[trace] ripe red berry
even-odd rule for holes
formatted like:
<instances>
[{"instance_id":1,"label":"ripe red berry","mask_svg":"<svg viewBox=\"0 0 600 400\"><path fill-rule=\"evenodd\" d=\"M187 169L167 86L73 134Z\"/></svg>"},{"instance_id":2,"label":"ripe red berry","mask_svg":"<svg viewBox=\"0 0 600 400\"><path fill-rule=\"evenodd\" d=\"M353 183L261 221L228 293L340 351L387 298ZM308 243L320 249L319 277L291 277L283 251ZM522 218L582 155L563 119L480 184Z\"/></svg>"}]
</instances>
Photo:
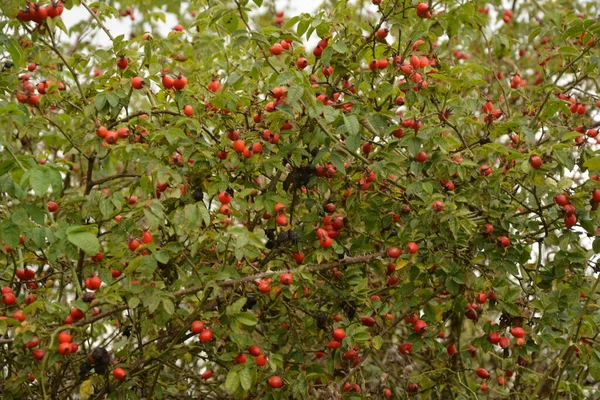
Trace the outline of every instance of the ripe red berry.
<instances>
[{"instance_id":1,"label":"ripe red berry","mask_svg":"<svg viewBox=\"0 0 600 400\"><path fill-rule=\"evenodd\" d=\"M262 354L260 347L253 345L248 348L248 351L251 355L256 357Z\"/></svg>"},{"instance_id":2,"label":"ripe red berry","mask_svg":"<svg viewBox=\"0 0 600 400\"><path fill-rule=\"evenodd\" d=\"M121 368L115 368L113 371L113 375L117 380L121 380L125 379L126 375L126 371Z\"/></svg>"},{"instance_id":3,"label":"ripe red berry","mask_svg":"<svg viewBox=\"0 0 600 400\"><path fill-rule=\"evenodd\" d=\"M203 321L197 320L196 320L192 322L190 330L194 333L200 333L205 330L205 325Z\"/></svg>"},{"instance_id":4,"label":"ripe red berry","mask_svg":"<svg viewBox=\"0 0 600 400\"><path fill-rule=\"evenodd\" d=\"M153 238L151 233L147 230L145 230L142 234L142 243L147 244L153 242Z\"/></svg>"},{"instance_id":5,"label":"ripe red berry","mask_svg":"<svg viewBox=\"0 0 600 400\"><path fill-rule=\"evenodd\" d=\"M142 89L145 83L142 77L137 76L131 79L131 86L135 89Z\"/></svg>"},{"instance_id":6,"label":"ripe red berry","mask_svg":"<svg viewBox=\"0 0 600 400\"><path fill-rule=\"evenodd\" d=\"M409 244L408 242L407 249L408 253L413 254L417 253L418 251L418 245L414 242L410 242Z\"/></svg>"},{"instance_id":7,"label":"ripe red berry","mask_svg":"<svg viewBox=\"0 0 600 400\"><path fill-rule=\"evenodd\" d=\"M505 236L501 236L497 238L498 247L499 246L505 248L509 246L510 246L510 240Z\"/></svg>"},{"instance_id":8,"label":"ripe red berry","mask_svg":"<svg viewBox=\"0 0 600 400\"><path fill-rule=\"evenodd\" d=\"M516 338L523 338L525 335L525 331L523 328L519 327L514 327L512 328L511 329L511 334Z\"/></svg>"},{"instance_id":9,"label":"ripe red berry","mask_svg":"<svg viewBox=\"0 0 600 400\"><path fill-rule=\"evenodd\" d=\"M426 332L427 330L427 325L425 321L421 320L417 320L414 326L414 331L418 334L422 334Z\"/></svg>"},{"instance_id":10,"label":"ripe red berry","mask_svg":"<svg viewBox=\"0 0 600 400\"><path fill-rule=\"evenodd\" d=\"M61 331L58 336L58 339L59 343L68 343L72 342L72 335L67 331Z\"/></svg>"},{"instance_id":11,"label":"ripe red berry","mask_svg":"<svg viewBox=\"0 0 600 400\"><path fill-rule=\"evenodd\" d=\"M286 226L288 223L288 219L285 214L278 214L276 218L276 223L281 226Z\"/></svg>"},{"instance_id":12,"label":"ripe red berry","mask_svg":"<svg viewBox=\"0 0 600 400\"><path fill-rule=\"evenodd\" d=\"M340 341L344 339L346 335L344 330L340 328L335 328L332 333L333 339L337 341Z\"/></svg>"},{"instance_id":13,"label":"ripe red berry","mask_svg":"<svg viewBox=\"0 0 600 400\"><path fill-rule=\"evenodd\" d=\"M268 385L272 388L280 388L282 387L284 383L281 377L277 376L273 376L267 379Z\"/></svg>"},{"instance_id":14,"label":"ripe red berry","mask_svg":"<svg viewBox=\"0 0 600 400\"><path fill-rule=\"evenodd\" d=\"M257 366L261 367L266 365L268 363L268 359L263 355L261 354L257 356L255 361Z\"/></svg>"},{"instance_id":15,"label":"ripe red berry","mask_svg":"<svg viewBox=\"0 0 600 400\"><path fill-rule=\"evenodd\" d=\"M129 62L127 58L123 56L122 56L117 59L116 63L119 69L123 70L127 68Z\"/></svg>"},{"instance_id":16,"label":"ripe red berry","mask_svg":"<svg viewBox=\"0 0 600 400\"><path fill-rule=\"evenodd\" d=\"M405 342L399 346L399 351L401 354L410 355L412 352L413 344L409 342Z\"/></svg>"},{"instance_id":17,"label":"ripe red berry","mask_svg":"<svg viewBox=\"0 0 600 400\"><path fill-rule=\"evenodd\" d=\"M60 343L58 347L58 352L62 355L69 355L71 352L71 344L68 342L62 342L64 343Z\"/></svg>"},{"instance_id":18,"label":"ripe red berry","mask_svg":"<svg viewBox=\"0 0 600 400\"><path fill-rule=\"evenodd\" d=\"M387 249L387 255L392 258L397 258L400 256L401 252L398 248L394 247L392 247Z\"/></svg>"},{"instance_id":19,"label":"ripe red berry","mask_svg":"<svg viewBox=\"0 0 600 400\"><path fill-rule=\"evenodd\" d=\"M426 17L429 9L429 7L427 4L423 3L419 3L416 7L416 12L418 16L422 18Z\"/></svg>"},{"instance_id":20,"label":"ripe red berry","mask_svg":"<svg viewBox=\"0 0 600 400\"><path fill-rule=\"evenodd\" d=\"M432 207L435 212L440 212L444 210L444 206L443 202L439 201L435 201L432 203Z\"/></svg>"},{"instance_id":21,"label":"ripe red berry","mask_svg":"<svg viewBox=\"0 0 600 400\"><path fill-rule=\"evenodd\" d=\"M447 352L449 356L453 356L457 352L456 347L454 344L451 344L447 346Z\"/></svg>"},{"instance_id":22,"label":"ripe red berry","mask_svg":"<svg viewBox=\"0 0 600 400\"><path fill-rule=\"evenodd\" d=\"M275 43L270 47L269 52L274 55L280 55L283 51L283 49L280 43Z\"/></svg>"},{"instance_id":23,"label":"ripe red berry","mask_svg":"<svg viewBox=\"0 0 600 400\"><path fill-rule=\"evenodd\" d=\"M166 89L172 89L174 86L175 81L174 78L169 75L163 75L162 80L163 87Z\"/></svg>"},{"instance_id":24,"label":"ripe red berry","mask_svg":"<svg viewBox=\"0 0 600 400\"><path fill-rule=\"evenodd\" d=\"M212 370L207 370L200 375L201 379L206 380L210 379L213 375L214 374Z\"/></svg>"},{"instance_id":25,"label":"ripe red berry","mask_svg":"<svg viewBox=\"0 0 600 400\"><path fill-rule=\"evenodd\" d=\"M246 355L242 353L242 354L237 355L234 359L234 362L237 364L242 364L246 363L247 359Z\"/></svg>"},{"instance_id":26,"label":"ripe red berry","mask_svg":"<svg viewBox=\"0 0 600 400\"><path fill-rule=\"evenodd\" d=\"M424 152L419 152L415 157L415 161L420 162L418 163L423 163L428 160L428 155Z\"/></svg>"},{"instance_id":27,"label":"ripe red berry","mask_svg":"<svg viewBox=\"0 0 600 400\"><path fill-rule=\"evenodd\" d=\"M293 282L293 278L291 274L289 273L285 273L281 275L280 280L281 284L286 285L291 285Z\"/></svg>"},{"instance_id":28,"label":"ripe red berry","mask_svg":"<svg viewBox=\"0 0 600 400\"><path fill-rule=\"evenodd\" d=\"M58 209L58 204L52 201L48 201L50 202L47 202L47 207L49 212L53 213L57 211Z\"/></svg>"},{"instance_id":29,"label":"ripe red berry","mask_svg":"<svg viewBox=\"0 0 600 400\"><path fill-rule=\"evenodd\" d=\"M134 251L136 251L139 247L141 245L139 241L137 239L133 239L129 241L128 246L129 250Z\"/></svg>"},{"instance_id":30,"label":"ripe red berry","mask_svg":"<svg viewBox=\"0 0 600 400\"><path fill-rule=\"evenodd\" d=\"M199 335L199 339L203 342L210 342L213 338L213 333L211 329L204 329Z\"/></svg>"},{"instance_id":31,"label":"ripe red berry","mask_svg":"<svg viewBox=\"0 0 600 400\"><path fill-rule=\"evenodd\" d=\"M478 368L475 372L480 378L485 379L489 378L489 373L486 369L482 368Z\"/></svg>"},{"instance_id":32,"label":"ripe red berry","mask_svg":"<svg viewBox=\"0 0 600 400\"><path fill-rule=\"evenodd\" d=\"M45 350L40 349L37 349L33 350L32 354L34 358L34 359L38 360L42 360L45 354Z\"/></svg>"},{"instance_id":33,"label":"ripe red berry","mask_svg":"<svg viewBox=\"0 0 600 400\"><path fill-rule=\"evenodd\" d=\"M297 60L296 63L297 68L301 70L305 69L308 65L308 61L306 58L302 57Z\"/></svg>"},{"instance_id":34,"label":"ripe red berry","mask_svg":"<svg viewBox=\"0 0 600 400\"><path fill-rule=\"evenodd\" d=\"M92 290L93 291L99 289L102 283L102 279L98 276L94 276L87 278L85 281L85 285L88 290Z\"/></svg>"},{"instance_id":35,"label":"ripe red berry","mask_svg":"<svg viewBox=\"0 0 600 400\"><path fill-rule=\"evenodd\" d=\"M190 105L185 105L183 109L185 115L189 117L193 116L194 112L194 110L192 106Z\"/></svg>"},{"instance_id":36,"label":"ripe red berry","mask_svg":"<svg viewBox=\"0 0 600 400\"><path fill-rule=\"evenodd\" d=\"M180 75L175 78L174 81L173 87L177 90L179 91L184 89L187 85L188 82L186 77L180 74Z\"/></svg>"},{"instance_id":37,"label":"ripe red berry","mask_svg":"<svg viewBox=\"0 0 600 400\"><path fill-rule=\"evenodd\" d=\"M537 169L538 169L542 166L543 162L542 158L538 156L532 156L529 161L532 168Z\"/></svg>"},{"instance_id":38,"label":"ripe red berry","mask_svg":"<svg viewBox=\"0 0 600 400\"><path fill-rule=\"evenodd\" d=\"M491 332L488 336L488 341L493 344L498 344L501 338L500 334L497 332Z\"/></svg>"}]
</instances>

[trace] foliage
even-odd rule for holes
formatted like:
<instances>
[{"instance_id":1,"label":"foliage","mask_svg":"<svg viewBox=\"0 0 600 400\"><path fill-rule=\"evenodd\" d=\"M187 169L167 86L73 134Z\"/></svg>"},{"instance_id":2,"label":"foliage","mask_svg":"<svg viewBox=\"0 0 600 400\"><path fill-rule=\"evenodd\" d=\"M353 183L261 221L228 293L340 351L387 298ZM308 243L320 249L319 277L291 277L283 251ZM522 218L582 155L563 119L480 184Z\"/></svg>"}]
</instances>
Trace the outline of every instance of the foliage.
<instances>
[{"instance_id":1,"label":"foliage","mask_svg":"<svg viewBox=\"0 0 600 400\"><path fill-rule=\"evenodd\" d=\"M0 322L1 391L4 399L41 398L380 398L578 398L598 396L600 364L597 266L600 187L597 147L599 50L598 3L567 0L514 2L509 10L499 0L421 3L408 0L356 1L327 1L317 13L286 16L269 1L105 1L65 0L64 5L42 2L58 14L43 19L37 6L10 0L2 2L0 97L0 241L5 245L0 260L3 300ZM131 38L111 34L110 17L132 25ZM173 13L180 24L164 36L156 26ZM68 30L63 23L78 7L87 18Z\"/></svg>"}]
</instances>

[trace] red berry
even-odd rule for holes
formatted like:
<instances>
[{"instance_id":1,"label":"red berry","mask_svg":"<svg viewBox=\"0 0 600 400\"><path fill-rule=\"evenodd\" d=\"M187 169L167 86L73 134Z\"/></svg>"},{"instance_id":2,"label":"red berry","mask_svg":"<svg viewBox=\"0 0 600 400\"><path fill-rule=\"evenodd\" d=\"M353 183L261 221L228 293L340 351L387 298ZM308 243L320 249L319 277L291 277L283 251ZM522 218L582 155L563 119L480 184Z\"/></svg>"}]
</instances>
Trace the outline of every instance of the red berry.
<instances>
[{"instance_id":1,"label":"red berry","mask_svg":"<svg viewBox=\"0 0 600 400\"><path fill-rule=\"evenodd\" d=\"M394 247L392 247L387 249L387 255L392 258L397 258L400 256L401 252L398 248Z\"/></svg>"},{"instance_id":2,"label":"red berry","mask_svg":"<svg viewBox=\"0 0 600 400\"><path fill-rule=\"evenodd\" d=\"M204 329L199 335L199 339L203 342L210 342L213 338L213 333L211 329Z\"/></svg>"},{"instance_id":3,"label":"red berry","mask_svg":"<svg viewBox=\"0 0 600 400\"><path fill-rule=\"evenodd\" d=\"M281 377L277 376L273 376L267 379L268 385L272 388L281 388L284 384L284 383Z\"/></svg>"},{"instance_id":4,"label":"red berry","mask_svg":"<svg viewBox=\"0 0 600 400\"><path fill-rule=\"evenodd\" d=\"M532 156L529 161L532 168L537 169L538 169L542 166L543 162L542 158L538 156Z\"/></svg>"},{"instance_id":5,"label":"red berry","mask_svg":"<svg viewBox=\"0 0 600 400\"><path fill-rule=\"evenodd\" d=\"M268 359L263 355L261 354L257 356L255 361L257 366L261 367L266 365L268 363Z\"/></svg>"},{"instance_id":6,"label":"red berry","mask_svg":"<svg viewBox=\"0 0 600 400\"><path fill-rule=\"evenodd\" d=\"M137 76L131 79L131 86L135 89L142 89L145 83L142 77Z\"/></svg>"},{"instance_id":7,"label":"red berry","mask_svg":"<svg viewBox=\"0 0 600 400\"><path fill-rule=\"evenodd\" d=\"M127 58L123 56L122 56L117 59L116 63L119 69L123 70L127 68L129 62Z\"/></svg>"},{"instance_id":8,"label":"red berry","mask_svg":"<svg viewBox=\"0 0 600 400\"><path fill-rule=\"evenodd\" d=\"M48 211L52 213L56 212L58 209L58 204L52 201L49 201L47 204Z\"/></svg>"},{"instance_id":9,"label":"red berry","mask_svg":"<svg viewBox=\"0 0 600 400\"><path fill-rule=\"evenodd\" d=\"M60 343L58 347L58 352L62 355L69 355L71 352L71 344L68 342L62 342L64 343Z\"/></svg>"},{"instance_id":10,"label":"red berry","mask_svg":"<svg viewBox=\"0 0 600 400\"><path fill-rule=\"evenodd\" d=\"M258 356L262 354L260 347L253 345L248 348L248 352L253 356Z\"/></svg>"},{"instance_id":11,"label":"red berry","mask_svg":"<svg viewBox=\"0 0 600 400\"><path fill-rule=\"evenodd\" d=\"M42 360L45 354L45 351L41 349L37 349L33 350L32 354L34 358L34 359L38 360Z\"/></svg>"},{"instance_id":12,"label":"red berry","mask_svg":"<svg viewBox=\"0 0 600 400\"><path fill-rule=\"evenodd\" d=\"M212 370L207 370L200 375L201 379L206 380L210 379L213 375L214 374Z\"/></svg>"},{"instance_id":13,"label":"red berry","mask_svg":"<svg viewBox=\"0 0 600 400\"><path fill-rule=\"evenodd\" d=\"M126 371L121 368L115 368L113 371L113 375L117 380L121 380L125 379L126 375Z\"/></svg>"},{"instance_id":14,"label":"red berry","mask_svg":"<svg viewBox=\"0 0 600 400\"><path fill-rule=\"evenodd\" d=\"M308 65L308 61L306 58L302 57L297 60L296 63L297 68L302 70L306 68Z\"/></svg>"},{"instance_id":15,"label":"red berry","mask_svg":"<svg viewBox=\"0 0 600 400\"><path fill-rule=\"evenodd\" d=\"M525 331L523 328L519 327L513 327L511 330L511 334L516 338L523 338L525 335Z\"/></svg>"},{"instance_id":16,"label":"red berry","mask_svg":"<svg viewBox=\"0 0 600 400\"><path fill-rule=\"evenodd\" d=\"M344 330L340 328L335 328L332 333L333 338L337 341L340 341L344 339L346 335Z\"/></svg>"},{"instance_id":17,"label":"red berry","mask_svg":"<svg viewBox=\"0 0 600 400\"><path fill-rule=\"evenodd\" d=\"M414 331L418 334L422 334L426 332L427 330L427 325L425 321L421 320L417 320L414 326Z\"/></svg>"},{"instance_id":18,"label":"red berry","mask_svg":"<svg viewBox=\"0 0 600 400\"><path fill-rule=\"evenodd\" d=\"M198 320L194 320L191 326L191 332L196 333L200 333L205 330L205 325L203 321Z\"/></svg>"},{"instance_id":19,"label":"red berry","mask_svg":"<svg viewBox=\"0 0 600 400\"><path fill-rule=\"evenodd\" d=\"M275 43L270 47L269 52L274 55L279 55L282 53L283 49L280 43Z\"/></svg>"},{"instance_id":20,"label":"red berry","mask_svg":"<svg viewBox=\"0 0 600 400\"><path fill-rule=\"evenodd\" d=\"M399 347L399 351L401 354L410 355L412 352L413 344L409 342L408 342L401 344Z\"/></svg>"},{"instance_id":21,"label":"red berry","mask_svg":"<svg viewBox=\"0 0 600 400\"><path fill-rule=\"evenodd\" d=\"M486 369L482 368L478 368L475 372L480 378L485 379L489 378L489 373Z\"/></svg>"},{"instance_id":22,"label":"red berry","mask_svg":"<svg viewBox=\"0 0 600 400\"><path fill-rule=\"evenodd\" d=\"M291 285L293 282L293 278L291 274L289 273L285 273L281 275L280 280L281 284L286 285Z\"/></svg>"},{"instance_id":23,"label":"red berry","mask_svg":"<svg viewBox=\"0 0 600 400\"><path fill-rule=\"evenodd\" d=\"M180 75L174 79L173 87L177 90L179 91L184 89L187 85L187 81L188 82L186 77L182 75Z\"/></svg>"}]
</instances>

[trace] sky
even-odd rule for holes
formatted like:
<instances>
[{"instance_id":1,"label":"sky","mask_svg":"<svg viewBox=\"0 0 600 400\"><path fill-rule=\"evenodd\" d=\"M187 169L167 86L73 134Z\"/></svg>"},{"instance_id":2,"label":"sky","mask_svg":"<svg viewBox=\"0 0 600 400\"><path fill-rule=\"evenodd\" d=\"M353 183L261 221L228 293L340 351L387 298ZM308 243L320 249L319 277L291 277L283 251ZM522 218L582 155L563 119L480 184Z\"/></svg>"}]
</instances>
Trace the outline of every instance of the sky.
<instances>
[{"instance_id":1,"label":"sky","mask_svg":"<svg viewBox=\"0 0 600 400\"><path fill-rule=\"evenodd\" d=\"M285 12L285 16L288 18L301 13L314 13L323 0L276 0L277 9ZM75 6L70 10L66 10L62 15L62 19L65 25L69 29L80 21L89 19L89 14L83 6ZM130 30L130 24L127 18L114 19L114 18L105 23L106 26L114 37L123 34L128 38ZM174 15L167 14L166 22L158 24L160 30L165 36L178 22ZM98 28L95 38L102 41L106 38L102 32Z\"/></svg>"}]
</instances>

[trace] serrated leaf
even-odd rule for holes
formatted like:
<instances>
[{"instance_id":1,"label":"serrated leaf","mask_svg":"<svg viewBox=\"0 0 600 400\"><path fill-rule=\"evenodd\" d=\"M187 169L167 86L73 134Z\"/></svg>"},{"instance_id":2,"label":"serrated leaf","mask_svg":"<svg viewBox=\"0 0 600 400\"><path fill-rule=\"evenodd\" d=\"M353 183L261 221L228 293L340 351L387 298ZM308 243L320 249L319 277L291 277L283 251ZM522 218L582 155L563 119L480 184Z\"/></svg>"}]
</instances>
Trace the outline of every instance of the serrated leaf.
<instances>
[{"instance_id":1,"label":"serrated leaf","mask_svg":"<svg viewBox=\"0 0 600 400\"><path fill-rule=\"evenodd\" d=\"M383 344L383 340L381 336L378 335L378 336L373 337L372 343L373 341L373 346L376 350L380 350Z\"/></svg>"},{"instance_id":2,"label":"serrated leaf","mask_svg":"<svg viewBox=\"0 0 600 400\"><path fill-rule=\"evenodd\" d=\"M29 178L29 183L31 187L37 195L41 196L47 193L50 186L50 180L46 168L40 167L42 168L35 168L30 171Z\"/></svg>"},{"instance_id":3,"label":"serrated leaf","mask_svg":"<svg viewBox=\"0 0 600 400\"><path fill-rule=\"evenodd\" d=\"M246 303L247 302L247 298L245 297L241 297L232 304L226 308L226 315L231 316L238 314Z\"/></svg>"},{"instance_id":4,"label":"serrated leaf","mask_svg":"<svg viewBox=\"0 0 600 400\"><path fill-rule=\"evenodd\" d=\"M89 255L93 255L97 254L100 250L100 244L96 234L92 233L88 231L75 231L67 235L67 240Z\"/></svg>"},{"instance_id":5,"label":"serrated leaf","mask_svg":"<svg viewBox=\"0 0 600 400\"><path fill-rule=\"evenodd\" d=\"M352 135L351 135L346 138L346 146L351 152L355 152L360 146L361 140L361 135L357 133Z\"/></svg>"},{"instance_id":6,"label":"serrated leaf","mask_svg":"<svg viewBox=\"0 0 600 400\"><path fill-rule=\"evenodd\" d=\"M249 312L241 312L236 318L238 322L244 325L249 326L254 326L258 323L257 317L253 314Z\"/></svg>"},{"instance_id":7,"label":"serrated leaf","mask_svg":"<svg viewBox=\"0 0 600 400\"><path fill-rule=\"evenodd\" d=\"M600 157L594 157L585 161L583 165L586 168L590 170L600 170Z\"/></svg>"},{"instance_id":8,"label":"serrated leaf","mask_svg":"<svg viewBox=\"0 0 600 400\"><path fill-rule=\"evenodd\" d=\"M600 238L596 238L593 243L593 249L595 253L600 253Z\"/></svg>"},{"instance_id":9,"label":"serrated leaf","mask_svg":"<svg viewBox=\"0 0 600 400\"><path fill-rule=\"evenodd\" d=\"M242 387L245 391L249 391L252 386L252 377L250 369L247 368L240 371L239 378Z\"/></svg>"},{"instance_id":10,"label":"serrated leaf","mask_svg":"<svg viewBox=\"0 0 600 400\"><path fill-rule=\"evenodd\" d=\"M133 296L128 299L128 304L129 308L134 309L139 305L141 301L140 301L139 297Z\"/></svg>"},{"instance_id":11,"label":"serrated leaf","mask_svg":"<svg viewBox=\"0 0 600 400\"><path fill-rule=\"evenodd\" d=\"M354 135L358 133L359 131L359 122L356 116L351 114L349 115L345 114L343 115L344 123L344 124L349 135Z\"/></svg>"},{"instance_id":12,"label":"serrated leaf","mask_svg":"<svg viewBox=\"0 0 600 400\"><path fill-rule=\"evenodd\" d=\"M79 388L79 395L80 399L85 400L89 399L94 392L94 388L93 383L91 379L88 379L81 383L81 384Z\"/></svg>"},{"instance_id":13,"label":"serrated leaf","mask_svg":"<svg viewBox=\"0 0 600 400\"><path fill-rule=\"evenodd\" d=\"M165 312L170 315L173 315L175 311L175 307L173 302L169 299L167 298L163 298L162 301Z\"/></svg>"},{"instance_id":14,"label":"serrated leaf","mask_svg":"<svg viewBox=\"0 0 600 400\"><path fill-rule=\"evenodd\" d=\"M287 101L291 104L295 103L302 98L302 97L304 93L304 87L298 84L293 84L293 85L289 87L287 94Z\"/></svg>"},{"instance_id":15,"label":"serrated leaf","mask_svg":"<svg viewBox=\"0 0 600 400\"><path fill-rule=\"evenodd\" d=\"M234 370L230 370L227 375L224 386L226 391L231 394L233 394L236 392L240 385L240 377L238 372Z\"/></svg>"},{"instance_id":16,"label":"serrated leaf","mask_svg":"<svg viewBox=\"0 0 600 400\"><path fill-rule=\"evenodd\" d=\"M330 160L332 164L336 167L336 169L344 175L346 175L346 171L344 163L344 161L341 157L337 151L333 151L330 156Z\"/></svg>"}]
</instances>

